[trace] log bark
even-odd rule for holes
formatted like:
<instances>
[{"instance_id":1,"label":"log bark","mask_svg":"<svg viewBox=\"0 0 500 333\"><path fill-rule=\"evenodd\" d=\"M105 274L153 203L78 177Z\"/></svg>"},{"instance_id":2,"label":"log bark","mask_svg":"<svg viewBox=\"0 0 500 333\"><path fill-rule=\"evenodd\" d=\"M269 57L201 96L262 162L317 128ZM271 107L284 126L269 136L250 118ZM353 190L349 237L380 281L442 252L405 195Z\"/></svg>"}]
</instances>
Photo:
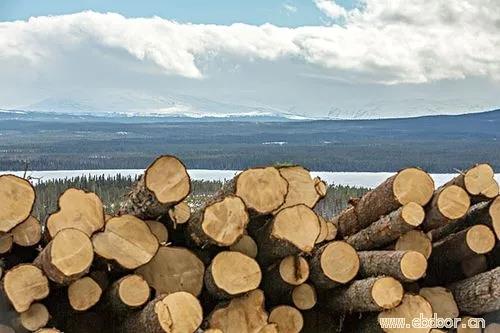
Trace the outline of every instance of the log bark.
<instances>
[{"instance_id":1,"label":"log bark","mask_svg":"<svg viewBox=\"0 0 500 333\"><path fill-rule=\"evenodd\" d=\"M255 239L259 247L258 260L262 265L268 265L275 261L290 255L298 254L302 252L308 253L312 251L320 231L320 226L318 217L315 212L305 205L302 204L286 208L282 210L277 214L262 228L257 233Z\"/></svg>"},{"instance_id":2,"label":"log bark","mask_svg":"<svg viewBox=\"0 0 500 333\"><path fill-rule=\"evenodd\" d=\"M424 255L428 260L431 255L432 251L432 242L430 238L426 234L419 230L412 230L400 236L394 246L394 250L399 251L406 251L410 250L418 252Z\"/></svg>"},{"instance_id":3,"label":"log bark","mask_svg":"<svg viewBox=\"0 0 500 333\"><path fill-rule=\"evenodd\" d=\"M239 252L225 251L215 256L212 262L205 272L204 280L207 291L213 296L218 299L225 299L237 296L249 291L257 289L260 284L262 277L261 269L255 260Z\"/></svg>"},{"instance_id":4,"label":"log bark","mask_svg":"<svg viewBox=\"0 0 500 333\"><path fill-rule=\"evenodd\" d=\"M103 290L99 284L90 277L87 276L79 279L70 284L68 288L68 298L70 306L76 311L86 311L98 303L102 296Z\"/></svg>"},{"instance_id":5,"label":"log bark","mask_svg":"<svg viewBox=\"0 0 500 333\"><path fill-rule=\"evenodd\" d=\"M23 312L28 310L31 304L48 296L49 292L49 284L47 278L40 269L33 265L29 264L22 264L7 271L3 279L3 289L9 301L17 312Z\"/></svg>"},{"instance_id":6,"label":"log bark","mask_svg":"<svg viewBox=\"0 0 500 333\"><path fill-rule=\"evenodd\" d=\"M416 168L408 168L399 172L385 181L374 189L362 196L353 206L346 209L338 216L333 221L337 225L340 236L345 237L352 235L376 221L382 216L386 215L404 205L413 202L421 206L425 206L431 199L434 189L434 183L431 177L425 172Z\"/></svg>"},{"instance_id":7,"label":"log bark","mask_svg":"<svg viewBox=\"0 0 500 333\"><path fill-rule=\"evenodd\" d=\"M308 170L301 166L281 166L277 168L282 177L288 182L288 190L284 202L275 212L275 213L282 209L300 204L304 204L310 208L314 208L318 201L326 195L326 184L318 178L312 178Z\"/></svg>"},{"instance_id":8,"label":"log bark","mask_svg":"<svg viewBox=\"0 0 500 333\"><path fill-rule=\"evenodd\" d=\"M209 202L193 214L187 225L186 231L186 235L193 243L202 248L208 245L214 245L223 247L232 245L242 237L249 221L249 214L247 213L245 204L239 197L233 196L228 196L224 198Z\"/></svg>"},{"instance_id":9,"label":"log bark","mask_svg":"<svg viewBox=\"0 0 500 333\"><path fill-rule=\"evenodd\" d=\"M260 168L253 168L243 171L230 181L226 183L222 190L215 197L224 197L231 194L240 197L244 202L249 212L253 216L270 214L275 211L283 205L289 188L289 183L285 180L276 167L264 167Z\"/></svg>"},{"instance_id":10,"label":"log bark","mask_svg":"<svg viewBox=\"0 0 500 333\"><path fill-rule=\"evenodd\" d=\"M427 260L422 254L415 251L362 251L357 253L360 261L359 276L364 277L374 277L383 275L387 275L395 278L402 282L413 282L421 278L425 275L427 268Z\"/></svg>"},{"instance_id":11,"label":"log bark","mask_svg":"<svg viewBox=\"0 0 500 333\"><path fill-rule=\"evenodd\" d=\"M453 223L448 224L440 228L432 230L428 233L431 238L434 242L438 241L453 233L455 233L477 224L483 224L491 228L495 233L497 239L500 239L500 197L498 197L490 202L481 202L471 207L466 216Z\"/></svg>"},{"instance_id":12,"label":"log bark","mask_svg":"<svg viewBox=\"0 0 500 333\"><path fill-rule=\"evenodd\" d=\"M342 241L333 241L315 250L309 261L310 273L310 280L319 288L323 288L327 289L337 287L350 281L358 274L360 262L359 263L359 258L354 248L348 244Z\"/></svg>"},{"instance_id":13,"label":"log bark","mask_svg":"<svg viewBox=\"0 0 500 333\"><path fill-rule=\"evenodd\" d=\"M230 302L220 305L209 315L208 320L209 327L213 329L219 329L226 333L258 333L266 327L268 323L268 315L264 307L264 294L261 290L257 289L237 298L233 298Z\"/></svg>"},{"instance_id":14,"label":"log bark","mask_svg":"<svg viewBox=\"0 0 500 333\"><path fill-rule=\"evenodd\" d=\"M495 181L493 168L488 164L477 164L466 171L461 173L456 177L447 183L446 185L455 185L465 189L470 196L473 202L486 201L495 198L499 193L498 183Z\"/></svg>"},{"instance_id":15,"label":"log bark","mask_svg":"<svg viewBox=\"0 0 500 333\"><path fill-rule=\"evenodd\" d=\"M35 200L35 191L32 185L25 179L12 175L0 175L0 187L2 190L0 193L0 232L8 232L16 226L26 220L31 214Z\"/></svg>"},{"instance_id":16,"label":"log bark","mask_svg":"<svg viewBox=\"0 0 500 333\"><path fill-rule=\"evenodd\" d=\"M122 267L126 269L134 269L149 262L156 253L159 247L158 239L151 231L147 224L141 220L131 215L121 215L123 216L111 218L106 224L104 231L94 234L92 238L92 242L96 254L105 259L111 260L117 263Z\"/></svg>"},{"instance_id":17,"label":"log bark","mask_svg":"<svg viewBox=\"0 0 500 333\"><path fill-rule=\"evenodd\" d=\"M337 333L341 332L342 325L340 323L340 318L334 316L330 313L326 312L316 308L311 310L306 311L302 311L303 318L304 322L302 333Z\"/></svg>"},{"instance_id":18,"label":"log bark","mask_svg":"<svg viewBox=\"0 0 500 333\"><path fill-rule=\"evenodd\" d=\"M95 193L89 192L74 188L70 188L61 195L58 200L58 211L49 216L46 223L46 227L47 239L51 239L61 230L70 228L80 230L90 237L95 232L99 230L104 226L105 220L105 215L103 205L101 200Z\"/></svg>"},{"instance_id":19,"label":"log bark","mask_svg":"<svg viewBox=\"0 0 500 333\"><path fill-rule=\"evenodd\" d=\"M278 330L280 332L295 333L300 333L303 327L303 319L302 315L300 311L294 307L285 305L281 305L273 308L270 312L268 322L277 324Z\"/></svg>"},{"instance_id":20,"label":"log bark","mask_svg":"<svg viewBox=\"0 0 500 333\"><path fill-rule=\"evenodd\" d=\"M448 288L452 292L459 309L461 313L473 315L481 315L490 312L500 310L500 267L499 267L487 272L479 274L473 277L451 284Z\"/></svg>"},{"instance_id":21,"label":"log bark","mask_svg":"<svg viewBox=\"0 0 500 333\"><path fill-rule=\"evenodd\" d=\"M67 285L83 276L88 272L94 257L94 253L91 241L85 233L76 229L64 229L55 235L51 242L47 245L34 261L34 264L41 268L50 280L58 284Z\"/></svg>"},{"instance_id":22,"label":"log bark","mask_svg":"<svg viewBox=\"0 0 500 333\"><path fill-rule=\"evenodd\" d=\"M149 302L146 307L136 314L128 318L123 325L123 332L132 333L140 332L157 333L180 333L195 332L201 324L203 319L203 313L202 308L197 298L191 294L186 292L176 292L166 296L162 295Z\"/></svg>"},{"instance_id":23,"label":"log bark","mask_svg":"<svg viewBox=\"0 0 500 333\"><path fill-rule=\"evenodd\" d=\"M432 199L432 200L426 208L426 217L421 226L424 231L435 229L454 222L464 217L469 209L471 203L470 198L466 191L460 187L455 185L451 185L447 186L443 186L436 190Z\"/></svg>"},{"instance_id":24,"label":"log bark","mask_svg":"<svg viewBox=\"0 0 500 333\"><path fill-rule=\"evenodd\" d=\"M322 302L326 308L333 312L347 313L354 312L377 312L394 308L400 304L404 295L403 287L399 281L391 277L371 277L366 279L353 281L349 286L337 288L329 291L323 295Z\"/></svg>"},{"instance_id":25,"label":"log bark","mask_svg":"<svg viewBox=\"0 0 500 333\"><path fill-rule=\"evenodd\" d=\"M156 254L150 262L138 268L135 272L144 278L149 285L155 290L157 294L169 294L174 292L183 291L189 292L197 297L200 293L203 286L203 277L205 269L203 262L192 252L187 248L168 246L161 246Z\"/></svg>"},{"instance_id":26,"label":"log bark","mask_svg":"<svg viewBox=\"0 0 500 333\"><path fill-rule=\"evenodd\" d=\"M397 210L381 218L377 221L371 224L366 228L347 238L346 241L350 244L357 250L368 250L382 247L394 241L404 234L419 226L424 221L425 213L422 207L415 203L411 202L401 207Z\"/></svg>"},{"instance_id":27,"label":"log bark","mask_svg":"<svg viewBox=\"0 0 500 333\"><path fill-rule=\"evenodd\" d=\"M144 174L134 185L131 191L127 196L126 200L122 203L120 211L123 214L130 214L142 219L155 219L162 216L168 216L170 208L183 201L189 195L191 188L191 182L185 166L180 160L173 156L169 155L164 155L157 158L146 170Z\"/></svg>"}]
</instances>

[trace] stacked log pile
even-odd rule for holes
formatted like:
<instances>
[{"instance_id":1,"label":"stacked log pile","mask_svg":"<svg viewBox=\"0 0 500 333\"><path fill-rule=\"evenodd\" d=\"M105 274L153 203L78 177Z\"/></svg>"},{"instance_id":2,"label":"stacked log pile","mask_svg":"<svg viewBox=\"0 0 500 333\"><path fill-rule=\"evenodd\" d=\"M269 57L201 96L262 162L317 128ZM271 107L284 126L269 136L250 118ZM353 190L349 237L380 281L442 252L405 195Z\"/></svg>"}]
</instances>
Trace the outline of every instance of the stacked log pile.
<instances>
[{"instance_id":1,"label":"stacked log pile","mask_svg":"<svg viewBox=\"0 0 500 333\"><path fill-rule=\"evenodd\" d=\"M240 173L200 207L192 211L186 202L192 186L186 168L175 156L164 155L154 161L124 199L119 216L107 216L99 196L77 189L69 189L60 196L58 210L41 223L30 216L36 193L27 180L10 175L0 176L0 251L2 258L2 286L0 296L0 332L118 332L185 333L418 332L448 332L450 328L412 327L413 319L485 317L488 325L485 332L497 332L500 322L500 276L498 239L500 235L500 199L492 168L486 164L476 165L436 190L428 173L416 168L405 168L360 198L352 199L349 207L330 221L314 212L314 207L326 194L326 184L301 166L272 166L248 169ZM386 326L390 318L404 318L405 327ZM468 320L469 327L460 327L459 332L474 329Z\"/></svg>"}]
</instances>

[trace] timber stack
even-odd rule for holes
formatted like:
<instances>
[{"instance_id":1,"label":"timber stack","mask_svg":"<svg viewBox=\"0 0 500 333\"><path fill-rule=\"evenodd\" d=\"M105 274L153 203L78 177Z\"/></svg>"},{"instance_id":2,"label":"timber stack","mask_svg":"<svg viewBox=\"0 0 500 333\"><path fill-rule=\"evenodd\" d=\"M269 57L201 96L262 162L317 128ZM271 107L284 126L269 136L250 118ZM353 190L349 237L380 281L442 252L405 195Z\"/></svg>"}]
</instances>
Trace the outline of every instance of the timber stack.
<instances>
[{"instance_id":1,"label":"timber stack","mask_svg":"<svg viewBox=\"0 0 500 333\"><path fill-rule=\"evenodd\" d=\"M488 164L475 165L437 189L428 173L415 167L403 169L360 198L352 199L348 208L329 221L313 209L327 194L327 184L299 165L250 168L238 174L202 205L192 209L188 204L191 184L186 166L173 155L159 156L149 167L124 199L118 216L107 216L102 202L96 194L72 188L60 195L57 209L44 222L31 217L36 191L29 181L12 175L0 176L0 250L2 261L0 303L0 332L238 333L419 332L452 332L446 325L412 327L418 319L460 319L470 327L460 327L457 332L473 332L472 318L487 318L485 332L497 332L500 325L500 244L500 196L493 170Z\"/></svg>"}]
</instances>

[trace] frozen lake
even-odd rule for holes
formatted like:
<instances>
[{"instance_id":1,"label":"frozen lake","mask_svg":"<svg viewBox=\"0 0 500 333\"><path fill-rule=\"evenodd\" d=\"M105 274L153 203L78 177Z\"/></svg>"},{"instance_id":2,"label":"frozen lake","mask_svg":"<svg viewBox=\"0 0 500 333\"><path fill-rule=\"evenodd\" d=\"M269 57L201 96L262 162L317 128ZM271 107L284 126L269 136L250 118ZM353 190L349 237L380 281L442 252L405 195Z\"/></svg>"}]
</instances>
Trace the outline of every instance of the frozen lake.
<instances>
[{"instance_id":1,"label":"frozen lake","mask_svg":"<svg viewBox=\"0 0 500 333\"><path fill-rule=\"evenodd\" d=\"M316 171L311 173L321 178L330 184L336 184L371 188L376 186L395 173L388 172L326 172ZM108 170L69 170L47 171L31 171L26 174L35 178L34 183L48 181L48 180L70 178L85 175L97 176L98 175L113 176L119 174L123 176L136 176L142 173L144 170L136 169L112 169ZM214 170L192 169L188 171L193 180L223 180L232 178L238 171L234 170ZM457 174L431 174L437 186L441 185L455 176ZM23 171L10 172L8 171L0 171L0 174L14 174L23 177ZM496 174L496 180L500 182L500 174Z\"/></svg>"}]
</instances>

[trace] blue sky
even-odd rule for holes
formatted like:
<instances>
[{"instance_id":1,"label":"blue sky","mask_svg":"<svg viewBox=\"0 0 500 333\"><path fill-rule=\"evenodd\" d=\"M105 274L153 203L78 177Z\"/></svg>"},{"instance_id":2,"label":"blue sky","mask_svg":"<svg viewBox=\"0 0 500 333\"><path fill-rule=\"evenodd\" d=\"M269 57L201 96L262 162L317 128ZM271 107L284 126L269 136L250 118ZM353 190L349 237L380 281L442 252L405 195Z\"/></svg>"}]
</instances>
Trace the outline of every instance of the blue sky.
<instances>
[{"instance_id":1,"label":"blue sky","mask_svg":"<svg viewBox=\"0 0 500 333\"><path fill-rule=\"evenodd\" d=\"M74 13L86 10L91 10L99 12L112 12L119 13L127 17L147 17L156 16L181 22L222 24L243 23L259 25L266 23L270 23L280 26L298 26L323 24L325 17L311 0L291 0L287 1L267 0L248 0L244 1L224 0L119 0L0 0L0 21L25 20L32 16L57 15ZM355 3L351 0L342 0L337 3L347 8L352 8ZM296 12L285 8L296 8Z\"/></svg>"},{"instance_id":2,"label":"blue sky","mask_svg":"<svg viewBox=\"0 0 500 333\"><path fill-rule=\"evenodd\" d=\"M500 1L484 0L249 0L112 0L0 0L0 107L49 111L120 111L140 113L191 113L195 114L277 112L312 117L359 118L392 117L466 113L500 108Z\"/></svg>"}]
</instances>

